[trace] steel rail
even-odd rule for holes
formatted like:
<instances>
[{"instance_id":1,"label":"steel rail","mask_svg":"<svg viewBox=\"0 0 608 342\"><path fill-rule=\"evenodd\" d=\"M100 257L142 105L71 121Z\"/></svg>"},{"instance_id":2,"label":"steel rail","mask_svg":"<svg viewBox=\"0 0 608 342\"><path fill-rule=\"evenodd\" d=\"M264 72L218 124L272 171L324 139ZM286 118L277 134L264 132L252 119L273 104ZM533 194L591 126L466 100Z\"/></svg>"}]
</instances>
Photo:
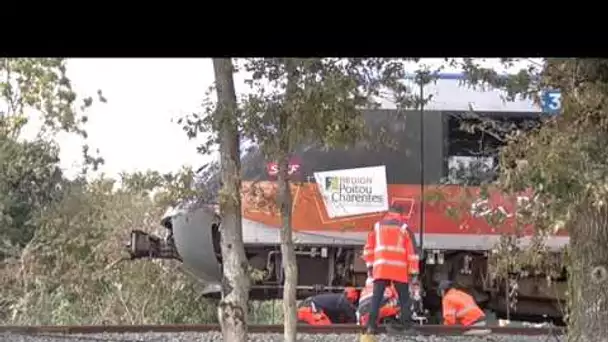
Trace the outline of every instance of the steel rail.
<instances>
[{"instance_id":1,"label":"steel rail","mask_svg":"<svg viewBox=\"0 0 608 342\"><path fill-rule=\"evenodd\" d=\"M43 326L0 326L0 333L29 334L89 334L112 333L166 333L189 332L208 332L221 330L219 324L169 324L167 325L89 325ZM540 328L487 326L488 327L472 329L488 329L492 334L515 335L561 335L565 333L565 329L560 327L544 327ZM365 330L361 326L349 324L338 324L329 326L298 325L298 333L327 334L361 333ZM473 328L468 328L457 326L427 325L416 325L412 327L415 333L422 335L460 335ZM283 325L248 325L249 333L283 333ZM380 333L385 332L385 327L380 327Z\"/></svg>"}]
</instances>

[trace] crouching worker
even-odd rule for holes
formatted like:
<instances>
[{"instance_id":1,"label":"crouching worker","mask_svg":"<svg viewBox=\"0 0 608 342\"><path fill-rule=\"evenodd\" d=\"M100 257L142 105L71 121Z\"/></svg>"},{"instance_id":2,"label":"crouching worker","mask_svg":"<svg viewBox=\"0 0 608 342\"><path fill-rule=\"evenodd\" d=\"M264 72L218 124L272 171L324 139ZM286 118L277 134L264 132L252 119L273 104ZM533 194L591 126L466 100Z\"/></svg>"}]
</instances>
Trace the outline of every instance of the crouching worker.
<instances>
[{"instance_id":1,"label":"crouching worker","mask_svg":"<svg viewBox=\"0 0 608 342\"><path fill-rule=\"evenodd\" d=\"M444 322L444 325L460 325L470 327L485 326L486 324L484 312L477 304L471 295L459 289L450 281L442 281L439 285L438 291L440 296L442 297L442 310Z\"/></svg>"},{"instance_id":2,"label":"crouching worker","mask_svg":"<svg viewBox=\"0 0 608 342\"><path fill-rule=\"evenodd\" d=\"M396 320L397 316L399 315L400 309L398 301L398 295L393 285L392 284L386 288L381 302L377 320L378 323L391 319ZM373 278L368 277L364 288L361 292L357 311L358 321L358 325L367 326L371 309L373 293Z\"/></svg>"},{"instance_id":3,"label":"crouching worker","mask_svg":"<svg viewBox=\"0 0 608 342\"><path fill-rule=\"evenodd\" d=\"M358 300L359 294L355 288L347 287L343 293L325 293L310 297L302 301L298 307L297 315L300 322L306 323L312 325L325 325L349 323L356 323L356 309L355 304Z\"/></svg>"}]
</instances>

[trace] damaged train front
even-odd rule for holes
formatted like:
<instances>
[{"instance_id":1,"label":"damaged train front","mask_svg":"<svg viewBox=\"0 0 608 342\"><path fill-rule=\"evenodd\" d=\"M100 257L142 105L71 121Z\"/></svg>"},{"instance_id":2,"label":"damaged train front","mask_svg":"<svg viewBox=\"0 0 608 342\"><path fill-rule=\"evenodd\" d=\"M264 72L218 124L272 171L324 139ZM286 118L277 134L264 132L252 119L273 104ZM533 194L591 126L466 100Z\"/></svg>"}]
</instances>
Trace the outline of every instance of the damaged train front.
<instances>
[{"instance_id":1,"label":"damaged train front","mask_svg":"<svg viewBox=\"0 0 608 342\"><path fill-rule=\"evenodd\" d=\"M183 204L173 208L169 208L163 216L160 223L165 229L165 234L154 235L140 230L132 230L127 248L132 260L139 259L170 259L182 261L183 269L205 285L206 293L219 291L221 280L221 254L219 246L219 240L220 218L213 206L194 204Z\"/></svg>"}]
</instances>

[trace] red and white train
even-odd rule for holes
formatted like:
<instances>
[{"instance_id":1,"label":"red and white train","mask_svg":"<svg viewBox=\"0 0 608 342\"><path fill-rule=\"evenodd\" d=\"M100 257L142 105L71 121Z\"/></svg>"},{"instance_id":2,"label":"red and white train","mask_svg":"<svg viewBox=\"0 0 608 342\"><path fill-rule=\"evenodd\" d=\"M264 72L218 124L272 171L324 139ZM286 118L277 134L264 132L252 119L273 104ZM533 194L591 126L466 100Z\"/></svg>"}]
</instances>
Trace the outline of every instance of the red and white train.
<instances>
[{"instance_id":1,"label":"red and white train","mask_svg":"<svg viewBox=\"0 0 608 342\"><path fill-rule=\"evenodd\" d=\"M453 179L454 164L473 160L489 166L496 164L496 156L484 152L500 146L500 142L490 135L479 133L471 134L460 130L460 122L472 106L477 115L491 117L516 124L539 121L541 112L531 103L526 101L504 103L497 91L479 92L458 86L459 75L443 75L436 84L427 86L425 92L435 96L422 114L417 110L396 115L395 109L387 108L367 112L366 117L371 128L385 131L392 140L392 144L369 150L361 146L326 151L310 146L303 146L297 150L291 163L292 179L299 181L293 185L293 226L299 269L298 288L300 297L323 291L338 291L347 286L364 286L366 271L360 255L367 233L383 212L344 212L340 215L329 215L323 192L325 185L315 183L315 173L378 166L385 166L388 203L398 202L409 208L409 224L421 249L423 304L431 316L440 311L440 301L434 290L439 280L449 278L469 287L480 304L500 317L508 315L511 319L560 321L563 315L565 272L549 285L545 275L519 276L515 286L493 281L487 272L488 256L503 231L493 229L483 217L474 217L467 213L459 220L449 217L443 205L426 201L421 212L421 195L441 191L445 202L456 199L463 189L463 185L449 184ZM184 267L204 284L209 295L218 294L221 282L221 257L219 249L221 219L211 205L190 205L169 212L161 221L169 233L164 240L138 231L133 232L130 248L134 257L153 257L176 258L182 260ZM280 221L277 214L251 203L248 189L254 181L270 193L275 191L273 165L254 150L243 157L243 237L250 265L266 274L265 278L252 286L252 298L280 297L283 278L279 240ZM513 209L512 202L494 194L489 201L507 212ZM567 235L549 238L546 245L556 250L568 243ZM508 306L508 292L517 291L517 306Z\"/></svg>"}]
</instances>

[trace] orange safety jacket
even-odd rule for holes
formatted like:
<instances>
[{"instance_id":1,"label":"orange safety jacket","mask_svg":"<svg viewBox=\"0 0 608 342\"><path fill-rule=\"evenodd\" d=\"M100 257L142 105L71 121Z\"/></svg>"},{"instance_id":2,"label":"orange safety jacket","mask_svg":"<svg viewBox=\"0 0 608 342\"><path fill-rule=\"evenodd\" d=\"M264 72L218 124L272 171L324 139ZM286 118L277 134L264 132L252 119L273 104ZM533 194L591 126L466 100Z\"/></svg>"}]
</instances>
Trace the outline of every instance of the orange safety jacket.
<instances>
[{"instance_id":1,"label":"orange safety jacket","mask_svg":"<svg viewBox=\"0 0 608 342\"><path fill-rule=\"evenodd\" d=\"M384 295L378 315L378 322L385 318L392 317L396 317L400 311L397 300L398 296L397 291L392 284L385 289ZM359 317L358 321L360 325L366 325L369 318L369 311L371 308L371 300L373 296L373 278L368 277L366 280L366 285L362 290L360 295L358 313Z\"/></svg>"},{"instance_id":2,"label":"orange safety jacket","mask_svg":"<svg viewBox=\"0 0 608 342\"><path fill-rule=\"evenodd\" d=\"M366 280L365 287L361 291L359 299L359 303L362 303L373 296L373 278L368 277ZM394 287L395 286L391 284L390 286L386 287L384 294L384 298L389 299L395 299L399 297Z\"/></svg>"},{"instance_id":3,"label":"orange safety jacket","mask_svg":"<svg viewBox=\"0 0 608 342\"><path fill-rule=\"evenodd\" d=\"M383 219L375 224L373 230L369 233L363 252L363 258L368 268L373 267L372 275L373 279L380 279L389 280L407 283L410 275L417 275L419 272L419 257L416 250L414 238L407 225L399 214L393 213L388 213Z\"/></svg>"},{"instance_id":4,"label":"orange safety jacket","mask_svg":"<svg viewBox=\"0 0 608 342\"><path fill-rule=\"evenodd\" d=\"M459 324L465 326L469 326L484 319L485 319L485 314L479 307L471 295L467 294L467 293L457 289L449 289L442 298L442 307L444 322L445 325L454 325Z\"/></svg>"},{"instance_id":5,"label":"orange safety jacket","mask_svg":"<svg viewBox=\"0 0 608 342\"><path fill-rule=\"evenodd\" d=\"M318 309L313 306L303 307L298 308L297 313L297 320L306 323L310 325L331 325L332 323L327 315L323 311Z\"/></svg>"},{"instance_id":6,"label":"orange safety jacket","mask_svg":"<svg viewBox=\"0 0 608 342\"><path fill-rule=\"evenodd\" d=\"M323 325L335 323L356 323L356 308L353 303L348 300L343 293L323 293L308 298L299 303L298 308L298 319L312 325Z\"/></svg>"},{"instance_id":7,"label":"orange safety jacket","mask_svg":"<svg viewBox=\"0 0 608 342\"><path fill-rule=\"evenodd\" d=\"M377 324L381 323L383 319L390 318L395 318L399 315L400 311L400 307L394 302L389 302L384 305L380 307L377 318ZM369 320L370 312L360 312L360 316L358 324L362 326L367 326Z\"/></svg>"}]
</instances>

